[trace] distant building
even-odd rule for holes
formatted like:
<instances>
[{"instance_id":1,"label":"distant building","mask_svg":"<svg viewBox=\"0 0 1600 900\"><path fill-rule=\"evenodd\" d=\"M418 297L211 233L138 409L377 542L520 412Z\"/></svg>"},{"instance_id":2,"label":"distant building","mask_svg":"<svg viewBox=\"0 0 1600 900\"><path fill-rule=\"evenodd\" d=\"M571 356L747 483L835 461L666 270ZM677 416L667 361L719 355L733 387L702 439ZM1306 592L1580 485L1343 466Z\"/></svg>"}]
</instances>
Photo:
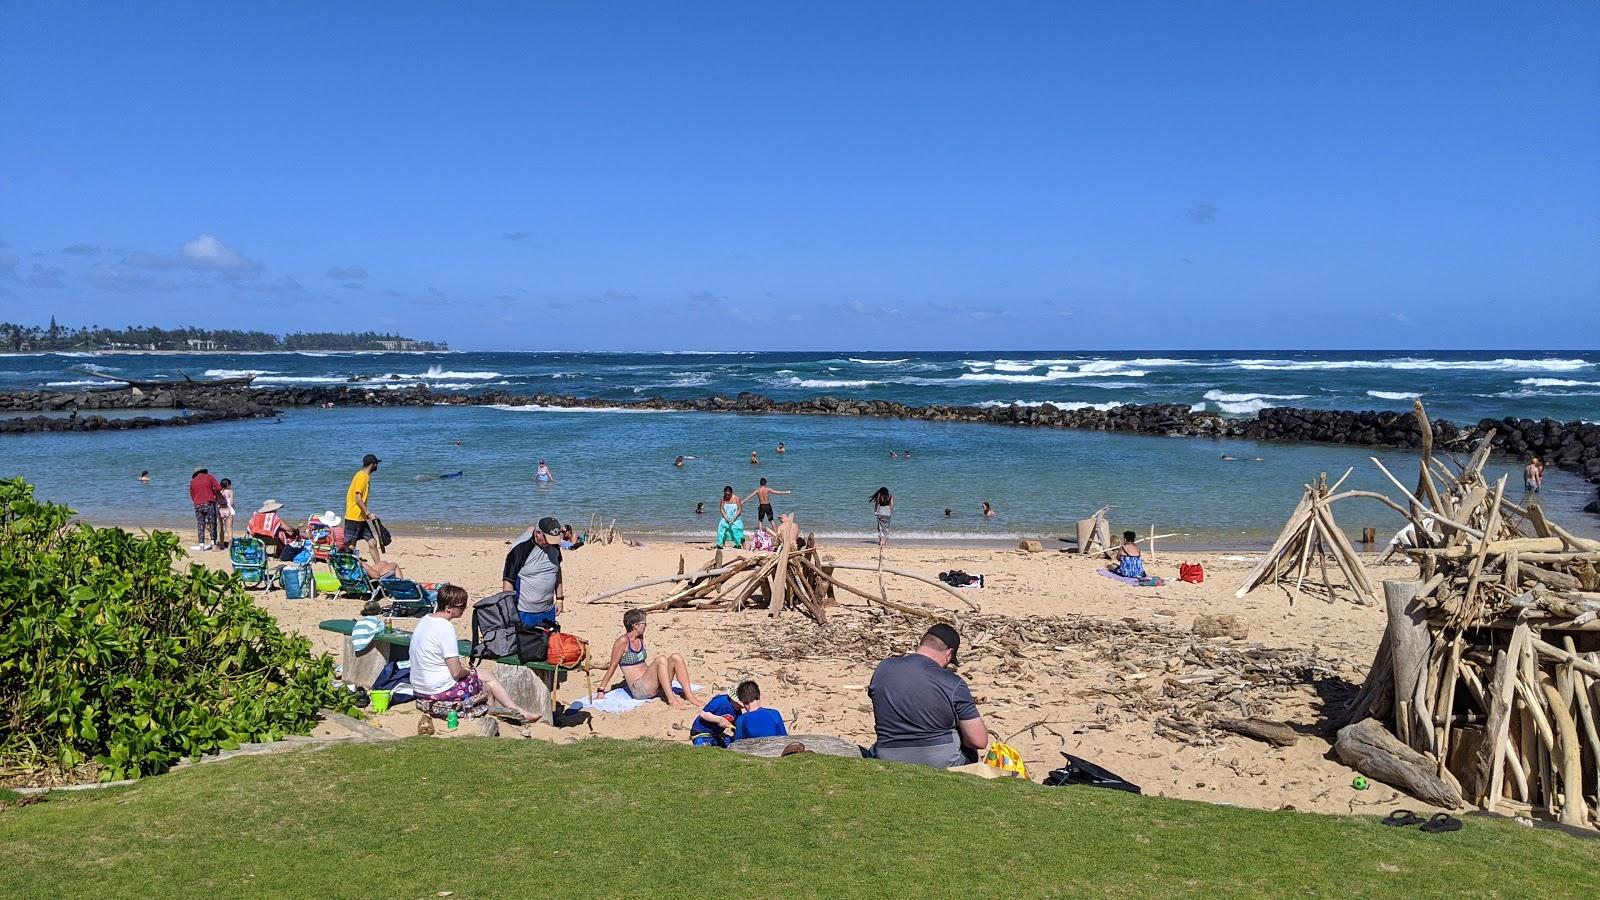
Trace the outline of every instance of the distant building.
<instances>
[{"instance_id":1,"label":"distant building","mask_svg":"<svg viewBox=\"0 0 1600 900\"><path fill-rule=\"evenodd\" d=\"M403 339L401 340L380 340L375 342L385 350L392 351L407 351L431 349L435 345L431 342Z\"/></svg>"},{"instance_id":2,"label":"distant building","mask_svg":"<svg viewBox=\"0 0 1600 900\"><path fill-rule=\"evenodd\" d=\"M194 351L214 351L218 349L217 342L213 340L192 338L185 340L189 350Z\"/></svg>"}]
</instances>

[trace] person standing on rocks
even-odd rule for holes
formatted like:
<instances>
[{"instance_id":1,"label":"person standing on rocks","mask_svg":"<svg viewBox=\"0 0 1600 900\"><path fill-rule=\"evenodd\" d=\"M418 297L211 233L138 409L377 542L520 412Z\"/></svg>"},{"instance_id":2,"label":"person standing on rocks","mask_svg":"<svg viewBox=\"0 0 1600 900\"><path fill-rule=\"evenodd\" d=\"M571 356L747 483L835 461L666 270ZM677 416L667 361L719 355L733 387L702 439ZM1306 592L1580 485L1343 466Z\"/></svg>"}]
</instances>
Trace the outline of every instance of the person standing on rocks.
<instances>
[{"instance_id":1,"label":"person standing on rocks","mask_svg":"<svg viewBox=\"0 0 1600 900\"><path fill-rule=\"evenodd\" d=\"M218 500L221 496L221 486L205 467L196 467L188 487L195 514L197 530L197 544L190 549L196 551L203 551L211 549L219 543Z\"/></svg>"}]
</instances>

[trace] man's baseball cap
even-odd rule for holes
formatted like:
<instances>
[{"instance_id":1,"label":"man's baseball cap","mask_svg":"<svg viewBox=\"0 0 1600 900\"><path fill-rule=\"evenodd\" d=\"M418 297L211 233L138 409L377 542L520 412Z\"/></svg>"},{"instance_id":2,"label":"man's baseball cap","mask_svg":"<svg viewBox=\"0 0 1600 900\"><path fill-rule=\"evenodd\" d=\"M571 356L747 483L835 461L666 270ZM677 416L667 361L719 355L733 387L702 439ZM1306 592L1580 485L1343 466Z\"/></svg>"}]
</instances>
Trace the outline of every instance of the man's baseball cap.
<instances>
[{"instance_id":1,"label":"man's baseball cap","mask_svg":"<svg viewBox=\"0 0 1600 900\"><path fill-rule=\"evenodd\" d=\"M945 623L937 623L929 628L925 633L925 637L934 637L946 645L952 652L950 663L952 667L958 665L957 656L957 651L960 645L960 636L954 627Z\"/></svg>"},{"instance_id":2,"label":"man's baseball cap","mask_svg":"<svg viewBox=\"0 0 1600 900\"><path fill-rule=\"evenodd\" d=\"M547 516L540 519L537 524L537 529L548 538L560 539L562 536L562 526L558 519L554 517Z\"/></svg>"},{"instance_id":3,"label":"man's baseball cap","mask_svg":"<svg viewBox=\"0 0 1600 900\"><path fill-rule=\"evenodd\" d=\"M380 458L370 452L363 457L362 464L364 466L374 465L380 463Z\"/></svg>"}]
</instances>

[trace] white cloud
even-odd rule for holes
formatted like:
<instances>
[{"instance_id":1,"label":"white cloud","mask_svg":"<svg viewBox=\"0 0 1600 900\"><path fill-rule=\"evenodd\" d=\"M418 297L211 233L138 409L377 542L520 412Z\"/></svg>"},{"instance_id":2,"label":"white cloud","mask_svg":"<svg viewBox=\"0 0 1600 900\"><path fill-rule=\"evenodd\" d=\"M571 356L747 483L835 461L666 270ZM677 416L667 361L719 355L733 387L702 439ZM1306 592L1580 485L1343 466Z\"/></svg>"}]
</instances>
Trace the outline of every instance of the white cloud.
<instances>
[{"instance_id":1,"label":"white cloud","mask_svg":"<svg viewBox=\"0 0 1600 900\"><path fill-rule=\"evenodd\" d=\"M261 265L228 246L209 233L205 233L182 245L177 256L143 253L131 253L126 260L127 264L142 268L163 269L188 269L202 271L212 271L234 275L254 274L261 270Z\"/></svg>"}]
</instances>

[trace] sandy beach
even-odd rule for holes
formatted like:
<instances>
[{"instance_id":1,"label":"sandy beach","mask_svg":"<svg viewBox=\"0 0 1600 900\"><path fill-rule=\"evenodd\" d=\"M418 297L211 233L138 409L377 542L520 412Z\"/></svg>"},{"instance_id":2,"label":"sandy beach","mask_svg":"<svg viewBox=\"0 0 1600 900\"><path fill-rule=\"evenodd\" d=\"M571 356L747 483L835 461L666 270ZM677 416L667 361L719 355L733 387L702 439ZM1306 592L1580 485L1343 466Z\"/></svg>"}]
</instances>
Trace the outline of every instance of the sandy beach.
<instances>
[{"instance_id":1,"label":"sandy beach","mask_svg":"<svg viewBox=\"0 0 1600 900\"><path fill-rule=\"evenodd\" d=\"M1154 588L1129 587L1094 574L1101 562L1050 548L1045 552L921 545L889 548L885 564L931 576L953 568L986 575L986 587L962 593L982 608L974 614L941 590L903 579L889 578L890 599L960 612L967 625L962 667L993 735L1019 748L1035 780L1060 764L1063 750L1096 762L1143 786L1146 793L1269 809L1286 808L1333 813L1377 812L1401 798L1385 785L1354 791L1351 770L1327 758L1332 734L1322 710L1325 700L1336 710L1363 677L1384 628L1382 609L1305 595L1292 605L1282 590L1265 588L1239 601L1232 595L1257 553L1159 552L1147 567L1170 583ZM682 653L708 696L747 675L761 682L766 703L782 711L792 733L830 733L867 745L874 739L866 685L879 653L909 651L922 629L916 623L843 594L825 632L799 614L677 610L651 614L649 640L652 653ZM567 552L565 630L589 640L601 667L626 607L647 605L667 595L659 586L591 605L581 598L631 582L674 573L681 555L690 569L706 564L715 552L706 544L654 543L639 549L617 542ZM1303 733L1298 743L1284 749L1235 735L1186 736L1168 726L1193 707L1188 686L1247 654L1315 661L1288 685L1264 684L1212 699L1201 718L1255 715L1285 721ZM511 532L499 538L400 537L389 554L412 578L463 584L475 600L495 592ZM689 714L657 703L624 715L595 714L590 727L538 723L528 730L533 739L567 742L595 735L687 741ZM359 600L289 600L275 592L257 597L285 629L310 635L315 647L339 655L342 638L316 629L322 619L356 616ZM1239 613L1249 619L1248 639L1198 638L1187 633L1197 615ZM824 546L824 555L842 562L875 563L876 547L857 543ZM414 735L418 714L406 706L373 719L377 727ZM1179 562L1203 562L1208 577L1200 586L1175 580ZM568 704L587 693L579 673L567 679L556 698ZM872 572L848 572L843 579L864 589L877 583ZM223 552L198 554L209 567L227 566ZM1400 577L1410 566L1377 567L1376 577ZM463 617L457 631L467 637L471 621Z\"/></svg>"}]
</instances>

